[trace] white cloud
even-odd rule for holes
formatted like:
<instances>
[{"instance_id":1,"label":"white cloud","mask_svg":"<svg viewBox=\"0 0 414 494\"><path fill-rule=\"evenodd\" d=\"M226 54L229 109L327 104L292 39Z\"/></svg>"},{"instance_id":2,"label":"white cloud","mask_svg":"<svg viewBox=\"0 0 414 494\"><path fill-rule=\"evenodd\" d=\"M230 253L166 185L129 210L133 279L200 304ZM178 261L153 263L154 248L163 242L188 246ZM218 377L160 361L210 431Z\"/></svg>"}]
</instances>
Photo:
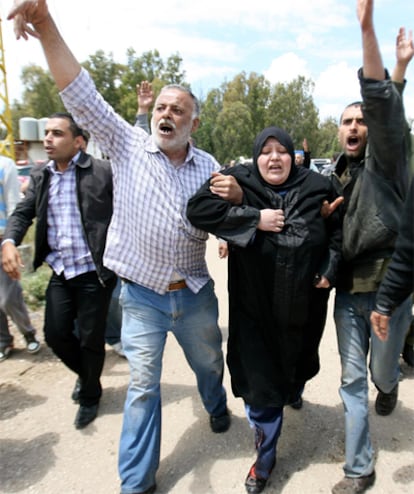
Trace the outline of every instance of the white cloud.
<instances>
[{"instance_id":1,"label":"white cloud","mask_svg":"<svg viewBox=\"0 0 414 494\"><path fill-rule=\"evenodd\" d=\"M228 80L241 71L262 73L272 82L286 82L302 75L315 81L314 97L322 116L332 114L331 109L340 108L350 100L360 97L356 79L356 68L361 62L361 40L355 12L356 0L291 0L287 2L270 2L266 0L239 0L236 5L230 1L210 0L203 8L193 0L161 0L157 3L139 2L135 0L119 0L113 5L98 0L74 0L67 2L48 0L49 5L58 26L77 58L82 61L99 49L113 53L115 60L125 62L126 48L133 47L138 55L156 48L164 59L176 52L181 56L188 81L202 94ZM20 97L21 89L20 76L21 68L31 62L46 67L42 51L37 40L15 41L11 23L5 19L13 0L0 0L0 9L10 100ZM414 18L414 3L401 0L378 0L375 5L375 17L385 64L394 64L394 42L398 28L405 20ZM409 85L406 91L407 114L414 115L414 103L410 84L414 86L414 61L407 74Z\"/></svg>"},{"instance_id":2,"label":"white cloud","mask_svg":"<svg viewBox=\"0 0 414 494\"><path fill-rule=\"evenodd\" d=\"M319 109L320 115L323 118L330 116L337 118L345 106L350 102L361 99L360 88L357 75L357 68L349 66L347 62L342 62L330 66L325 70L316 78L314 96L315 102Z\"/></svg>"},{"instance_id":3,"label":"white cloud","mask_svg":"<svg viewBox=\"0 0 414 494\"><path fill-rule=\"evenodd\" d=\"M269 69L264 71L264 75L272 84L289 82L301 75L307 78L310 77L310 72L307 67L307 62L294 53L290 52L291 53L286 53L272 60Z\"/></svg>"}]
</instances>

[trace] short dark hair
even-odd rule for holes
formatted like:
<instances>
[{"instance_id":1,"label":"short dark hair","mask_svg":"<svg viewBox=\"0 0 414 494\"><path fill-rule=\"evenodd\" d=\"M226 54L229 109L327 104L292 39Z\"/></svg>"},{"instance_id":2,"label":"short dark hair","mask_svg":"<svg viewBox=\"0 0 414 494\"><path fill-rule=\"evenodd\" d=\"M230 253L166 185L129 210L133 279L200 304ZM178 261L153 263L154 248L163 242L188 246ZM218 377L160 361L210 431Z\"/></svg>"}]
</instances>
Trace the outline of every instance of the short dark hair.
<instances>
[{"instance_id":1,"label":"short dark hair","mask_svg":"<svg viewBox=\"0 0 414 494\"><path fill-rule=\"evenodd\" d=\"M362 111L363 103L362 101L355 101L351 103L347 104L341 114L339 121L339 125L341 125L342 121L343 115L346 109L351 108L349 107L357 106L361 107L361 109Z\"/></svg>"},{"instance_id":2,"label":"short dark hair","mask_svg":"<svg viewBox=\"0 0 414 494\"><path fill-rule=\"evenodd\" d=\"M65 119L69 121L69 128L74 138L75 137L81 136L85 139L86 143L87 143L89 139L89 134L77 125L77 124L70 113L64 112L56 112L51 114L48 118L50 119L54 118L58 118ZM87 138L85 135L86 132Z\"/></svg>"}]
</instances>

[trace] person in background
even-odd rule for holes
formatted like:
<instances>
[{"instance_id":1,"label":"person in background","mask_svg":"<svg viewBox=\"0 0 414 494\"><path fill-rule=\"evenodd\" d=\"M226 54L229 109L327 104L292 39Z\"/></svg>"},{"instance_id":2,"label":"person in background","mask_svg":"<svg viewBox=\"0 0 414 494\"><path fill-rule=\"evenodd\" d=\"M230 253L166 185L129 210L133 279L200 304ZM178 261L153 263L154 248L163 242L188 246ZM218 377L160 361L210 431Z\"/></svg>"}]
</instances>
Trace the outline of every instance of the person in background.
<instances>
[{"instance_id":1,"label":"person in background","mask_svg":"<svg viewBox=\"0 0 414 494\"><path fill-rule=\"evenodd\" d=\"M301 150L296 150L295 153L295 164L298 166L304 166L304 167L309 169L311 164L311 155L308 144L306 137L305 139L304 137L302 145L303 149Z\"/></svg>"},{"instance_id":2,"label":"person in background","mask_svg":"<svg viewBox=\"0 0 414 494\"><path fill-rule=\"evenodd\" d=\"M149 134L150 134L149 118L148 117L151 106L152 107L154 100L154 94L151 83L145 80L136 85L137 101L137 109L136 120L135 125L141 128Z\"/></svg>"},{"instance_id":3,"label":"person in background","mask_svg":"<svg viewBox=\"0 0 414 494\"><path fill-rule=\"evenodd\" d=\"M338 211L325 219L320 212L324 201L332 203L337 198L331 180L302 167L295 166L293 142L285 131L276 127L268 127L256 136L253 151L253 164L230 168L223 172L235 177L242 189L243 196L236 206L215 194L215 177L206 182L188 203L187 214L193 225L226 240L229 246L228 271L229 311L229 332L227 362L230 371L233 393L244 400L248 420L255 432L257 457L246 478L245 486L248 493L257 494L263 490L276 463L276 446L282 427L284 406L298 401L306 382L319 372L318 348L325 324L329 289L334 281L341 248L341 217Z\"/></svg>"},{"instance_id":4,"label":"person in background","mask_svg":"<svg viewBox=\"0 0 414 494\"><path fill-rule=\"evenodd\" d=\"M14 347L14 338L10 331L9 327L8 316L10 317L24 338L27 352L33 354L39 352L41 345L36 336L36 332L31 322L30 317L24 299L21 285L18 280L11 279L3 269L1 261L0 264L0 363L10 357ZM4 241L4 233L7 227L8 219L14 210L20 199L20 186L16 166L13 160L5 156L0 155L0 242Z\"/></svg>"},{"instance_id":5,"label":"person in background","mask_svg":"<svg viewBox=\"0 0 414 494\"><path fill-rule=\"evenodd\" d=\"M17 38L33 35L39 39L64 104L78 123L86 128L111 162L114 178L114 209L104 255L104 264L122 278L121 300L123 316L121 337L124 351L129 363L131 376L125 403L119 451L119 470L122 494L147 494L155 491L161 444L161 394L160 383L163 354L168 333L173 333L195 375L199 391L213 432L222 433L228 430L231 420L223 383L224 361L222 351L222 337L218 324L218 304L205 259L207 234L191 225L185 213L188 199L219 166L214 157L190 144L190 135L198 128L200 104L188 88L174 84L163 87L155 102L151 123L151 135L121 118L97 91L89 74L77 61L61 36L50 14L45 0L16 0L7 19L13 19ZM238 195L239 187L223 175L220 189L224 196Z\"/></svg>"},{"instance_id":6,"label":"person in background","mask_svg":"<svg viewBox=\"0 0 414 494\"><path fill-rule=\"evenodd\" d=\"M375 308L371 314L371 321L373 329L380 340L386 342L389 337L390 328L389 328L391 316L397 307L401 305L414 291L414 180L412 177L409 193L407 197L402 215L400 227L394 252L387 270L376 295Z\"/></svg>"},{"instance_id":7,"label":"person in background","mask_svg":"<svg viewBox=\"0 0 414 494\"><path fill-rule=\"evenodd\" d=\"M315 172L319 173L319 169L316 165L312 163L311 158L311 154L308 143L306 138L304 138L302 143L303 149L295 151L295 162L296 166L302 166Z\"/></svg>"},{"instance_id":8,"label":"person in background","mask_svg":"<svg viewBox=\"0 0 414 494\"><path fill-rule=\"evenodd\" d=\"M105 341L112 349L116 354L125 359L125 355L122 348L121 336L122 318L122 309L119 302L119 298L121 287L121 281L118 277L115 287L112 292L108 311L105 329ZM83 130L80 137L84 140L81 146L81 150L86 153L90 137L89 133ZM75 402L79 401L80 382L78 381L72 397ZM79 333L76 322L75 333L79 338Z\"/></svg>"},{"instance_id":9,"label":"person in background","mask_svg":"<svg viewBox=\"0 0 414 494\"><path fill-rule=\"evenodd\" d=\"M114 289L112 293L107 316L105 332L105 341L119 357L125 358L125 354L123 350L121 337L122 327L122 308L119 300L121 289L121 279L117 276L117 281Z\"/></svg>"},{"instance_id":10,"label":"person in background","mask_svg":"<svg viewBox=\"0 0 414 494\"><path fill-rule=\"evenodd\" d=\"M396 63L392 75L392 80L395 85L402 95L406 85L405 75L408 66L414 55L414 47L412 31L406 32L405 28L401 27L396 38ZM410 367L414 367L414 317L413 317L406 336L402 353L402 358ZM406 139L408 151L409 169L412 176L414 175L414 156L412 143L413 137L410 127L406 119L404 125L404 132Z\"/></svg>"},{"instance_id":11,"label":"person in background","mask_svg":"<svg viewBox=\"0 0 414 494\"><path fill-rule=\"evenodd\" d=\"M78 376L72 397L79 405L75 420L75 428L82 429L96 418L102 391L100 379L104 363L105 353L104 331L111 293L116 283L116 278L113 272L103 266L102 258L106 242L106 235L112 213L112 175L110 163L105 160L98 160L83 152L84 142L83 131L68 113L55 113L50 116L45 127L44 146L49 162L32 170L29 185L24 198L19 202L9 220L2 245L3 270L14 280L20 279L21 259L16 246L20 244L32 222L36 218L34 269L38 268L44 261L51 267L52 273L46 292L46 300L44 324L45 341L68 368Z\"/></svg>"},{"instance_id":12,"label":"person in background","mask_svg":"<svg viewBox=\"0 0 414 494\"><path fill-rule=\"evenodd\" d=\"M368 364L372 379L378 391L375 403L376 414L385 416L391 414L398 401L399 357L411 315L411 299L405 300L395 312L390 323L392 328L386 345L377 337L370 324L370 315L374 307L377 290L393 252L399 225L400 213L406 196L408 179L406 145L403 130L405 115L401 97L383 65L373 22L374 0L357 0L357 11L362 37L363 65L358 74L361 88L362 102L352 103L345 108L340 119L338 136L342 151L331 177L339 193L344 196L344 215L342 257L337 279L334 313L341 364L341 381L340 394L344 405L345 419L345 454L344 477L332 489L333 494L366 492L375 482L375 456L370 437L368 398Z\"/></svg>"}]
</instances>

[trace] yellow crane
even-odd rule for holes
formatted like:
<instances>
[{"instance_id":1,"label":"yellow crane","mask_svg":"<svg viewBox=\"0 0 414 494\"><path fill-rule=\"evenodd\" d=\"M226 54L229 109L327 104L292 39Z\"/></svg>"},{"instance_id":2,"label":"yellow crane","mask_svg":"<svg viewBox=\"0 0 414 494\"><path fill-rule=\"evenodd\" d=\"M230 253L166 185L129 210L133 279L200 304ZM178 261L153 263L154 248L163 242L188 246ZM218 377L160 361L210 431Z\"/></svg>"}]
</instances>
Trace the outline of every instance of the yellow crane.
<instances>
[{"instance_id":1,"label":"yellow crane","mask_svg":"<svg viewBox=\"0 0 414 494\"><path fill-rule=\"evenodd\" d=\"M15 160L14 139L13 134L11 113L8 96L5 61L1 21L0 17L0 134L1 132L0 141L0 154L7 156Z\"/></svg>"}]
</instances>

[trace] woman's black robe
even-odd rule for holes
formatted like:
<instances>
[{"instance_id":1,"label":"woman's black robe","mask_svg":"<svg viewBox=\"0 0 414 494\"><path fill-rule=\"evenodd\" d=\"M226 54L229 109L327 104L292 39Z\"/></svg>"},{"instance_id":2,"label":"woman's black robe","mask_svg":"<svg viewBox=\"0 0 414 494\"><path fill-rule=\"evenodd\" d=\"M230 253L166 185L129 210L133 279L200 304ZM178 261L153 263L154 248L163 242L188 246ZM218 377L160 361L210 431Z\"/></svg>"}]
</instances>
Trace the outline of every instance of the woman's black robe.
<instances>
[{"instance_id":1,"label":"woman's black robe","mask_svg":"<svg viewBox=\"0 0 414 494\"><path fill-rule=\"evenodd\" d=\"M340 214L336 212L326 219L321 216L321 207L324 200L333 201L336 195L329 179L307 169L299 168L282 186L274 187L265 185L254 165L239 165L222 173L234 175L244 192L243 205L236 206L210 192L208 180L190 200L187 209L188 218L197 227L229 241L228 274L229 306L229 332L227 362L230 372L233 393L251 405L259 407L281 406L296 400L304 383L319 372L318 346L324 329L329 290L314 288L315 274L324 275L333 283L340 254L341 230ZM256 230L262 208L283 209L285 216L285 226L281 234Z\"/></svg>"}]
</instances>

